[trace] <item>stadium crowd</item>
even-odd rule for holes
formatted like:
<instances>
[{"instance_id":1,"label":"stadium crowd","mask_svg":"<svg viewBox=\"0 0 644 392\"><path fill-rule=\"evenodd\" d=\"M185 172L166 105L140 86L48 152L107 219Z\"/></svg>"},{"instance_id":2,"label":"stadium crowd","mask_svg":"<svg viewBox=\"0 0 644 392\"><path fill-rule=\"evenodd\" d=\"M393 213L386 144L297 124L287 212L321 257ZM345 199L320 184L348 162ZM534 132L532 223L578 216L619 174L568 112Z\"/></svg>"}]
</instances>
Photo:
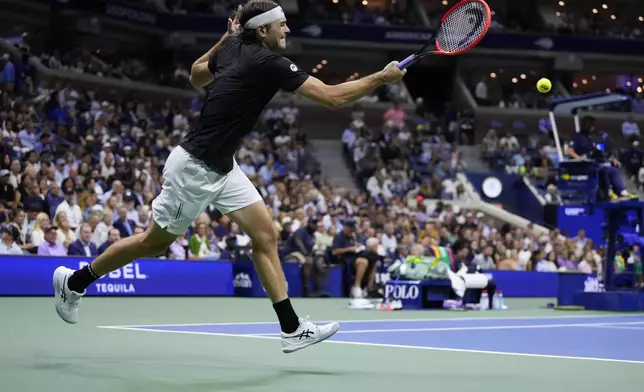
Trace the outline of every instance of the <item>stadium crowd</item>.
<instances>
[{"instance_id":1,"label":"stadium crowd","mask_svg":"<svg viewBox=\"0 0 644 392\"><path fill-rule=\"evenodd\" d=\"M371 268L366 276L358 265L386 265L410 254L423 253L437 246L450 248L457 262L479 270L598 271L605 248L596 248L581 230L575 238L566 238L555 231L545 236L530 227L523 229L505 224L478 212L431 199L469 201L471 194L458 178L467 169L458 145L472 141L473 117L448 106L439 114L425 108L420 98L413 113L407 112L395 102L383 115L381 130L366 128L362 110L356 105L351 122L341 137L345 155L361 192L353 194L344 189L333 188L325 181L298 118L298 108L292 105L267 110L256 132L245 139L237 154L237 161L262 194L282 236L281 255L284 260L302 263L305 268L321 270L328 264L354 263L356 273L352 295L361 296L375 284L376 268ZM184 104L169 101L160 107L126 97L103 99L96 91L40 81L28 60L29 48L24 46L25 56L17 63L2 55L0 110L3 155L0 161L0 222L4 225L0 254L21 254L97 256L118 239L146 229L151 219L150 204L163 184L162 171L164 160L198 118L200 102ZM163 257L178 259L240 259L248 255L250 238L234 223L210 206L186 233L174 242ZM510 171L544 176L557 159L546 128L523 144L511 133L500 137L492 129L483 142L484 157L503 156L502 167ZM125 62L115 68L95 59L89 52L40 54L41 61L50 68L137 79L137 74L146 74L145 65ZM477 85L476 99L487 100ZM178 67L174 77L179 78L185 73Z\"/></svg>"},{"instance_id":2,"label":"stadium crowd","mask_svg":"<svg viewBox=\"0 0 644 392\"><path fill-rule=\"evenodd\" d=\"M573 271L599 271L605 249L595 247L582 230L573 238L566 238L556 230L547 235L541 235L531 227L523 229L498 221L479 212L449 204L446 200L469 201L470 197L457 174L466 169L455 138L450 130L467 130L471 125L469 117L447 110L441 114L421 112L421 116L415 113L408 118L402 109L395 105L384 115L382 132L368 129L361 120L359 108L354 111L354 119L342 136L346 158L355 173L358 183L364 190L364 212L358 212L356 220L345 233L354 233L360 244L373 246L380 258L373 256L366 258L383 260L385 265L417 252L432 254L433 247L449 247L456 259L455 267L464 264L472 269L487 270L501 269L506 270L551 272L564 270ZM514 137L506 143L518 143ZM413 132L409 128L410 124L417 127ZM375 282L373 275L367 285ZM441 199L438 203L427 199Z\"/></svg>"},{"instance_id":3,"label":"stadium crowd","mask_svg":"<svg viewBox=\"0 0 644 392\"><path fill-rule=\"evenodd\" d=\"M475 212L440 203L426 206L424 199L468 200L468 194L456 175L465 168L458 147L459 135L471 128L471 118L449 109L439 116L425 111L420 101L415 113L408 114L395 103L383 116L383 132L366 129L359 106L349 127L343 135L343 143L364 193L348 194L344 189L332 189L321 177L319 167L299 125L297 108L292 106L267 110L259 132L247 137L237 155L238 163L264 196L283 238L282 257L304 261L306 265L322 256L323 263L340 262L339 254L367 251L367 260L392 261L413 251L414 245L451 247L458 260L486 269L503 269L551 271L563 268L596 270L599 252L592 251L592 243L581 235L576 239L562 240L537 235L534 231L509 227ZM195 120L200 108L195 104L185 107L168 102L159 109L145 102L101 100L94 91L34 82L30 72L21 72L12 83L3 83L0 107L2 121L1 208L0 220L4 225L1 254L97 255L118 239L145 229L150 221L150 203L162 186L161 169L165 158ZM165 257L180 259L240 258L250 239L236 225L210 207L170 248Z\"/></svg>"}]
</instances>

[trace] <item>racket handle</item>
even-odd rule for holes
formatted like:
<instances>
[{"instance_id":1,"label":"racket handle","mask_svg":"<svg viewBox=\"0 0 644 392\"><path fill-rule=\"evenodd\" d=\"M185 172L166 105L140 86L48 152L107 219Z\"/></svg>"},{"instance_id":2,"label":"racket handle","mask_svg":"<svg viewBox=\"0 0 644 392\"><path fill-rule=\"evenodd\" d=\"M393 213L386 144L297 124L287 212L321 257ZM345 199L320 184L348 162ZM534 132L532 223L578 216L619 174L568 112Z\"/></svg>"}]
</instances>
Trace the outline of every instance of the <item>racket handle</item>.
<instances>
[{"instance_id":1,"label":"racket handle","mask_svg":"<svg viewBox=\"0 0 644 392\"><path fill-rule=\"evenodd\" d=\"M416 56L412 54L403 60L404 61L399 62L398 67L401 70L405 69L412 64L416 60Z\"/></svg>"}]
</instances>

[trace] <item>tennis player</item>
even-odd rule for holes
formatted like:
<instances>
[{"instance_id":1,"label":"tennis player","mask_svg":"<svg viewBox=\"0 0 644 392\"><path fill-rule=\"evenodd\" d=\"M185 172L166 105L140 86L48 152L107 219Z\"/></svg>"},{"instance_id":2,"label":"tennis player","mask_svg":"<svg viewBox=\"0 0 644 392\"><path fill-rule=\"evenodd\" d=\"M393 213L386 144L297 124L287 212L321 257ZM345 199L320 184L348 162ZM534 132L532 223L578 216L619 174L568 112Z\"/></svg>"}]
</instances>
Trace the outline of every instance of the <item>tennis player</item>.
<instances>
[{"instance_id":1,"label":"tennis player","mask_svg":"<svg viewBox=\"0 0 644 392\"><path fill-rule=\"evenodd\" d=\"M123 239L113 244L89 265L77 271L62 267L57 268L53 276L57 312L64 321L73 324L78 321L79 306L88 286L99 278L140 258L160 255L184 232L209 203L237 223L252 240L253 262L260 279L272 302L282 330L282 352L290 353L328 339L338 331L339 323L317 325L297 316L288 297L285 280L278 255L278 231L259 193L233 159L243 137L250 133L265 107L279 90L297 93L327 107L335 108L352 103L381 85L401 80L406 72L397 69L397 62L390 63L383 70L358 80L331 86L309 75L278 53L286 48L286 37L289 31L283 9L271 0L252 0L244 6L240 6L234 19L228 21L228 31L218 43L192 65L190 80L195 87L207 86L207 97L196 129L190 131L168 157L163 170L164 183L161 192L152 204L153 220L146 232Z\"/></svg>"}]
</instances>

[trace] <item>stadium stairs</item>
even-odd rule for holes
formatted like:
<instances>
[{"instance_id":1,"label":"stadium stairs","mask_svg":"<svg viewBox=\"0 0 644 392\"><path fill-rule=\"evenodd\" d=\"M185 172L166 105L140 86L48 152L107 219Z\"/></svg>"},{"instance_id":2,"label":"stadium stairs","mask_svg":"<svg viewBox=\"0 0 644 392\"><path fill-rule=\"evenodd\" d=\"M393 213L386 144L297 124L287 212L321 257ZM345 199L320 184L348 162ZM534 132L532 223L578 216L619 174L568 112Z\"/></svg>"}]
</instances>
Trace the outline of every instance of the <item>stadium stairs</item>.
<instances>
[{"instance_id":1,"label":"stadium stairs","mask_svg":"<svg viewBox=\"0 0 644 392\"><path fill-rule=\"evenodd\" d=\"M326 178L334 188L341 187L352 193L357 193L358 191L355 181L345 163L342 150L342 143L338 140L325 140L317 139L311 141L316 157L320 163L322 170L322 176Z\"/></svg>"},{"instance_id":2,"label":"stadium stairs","mask_svg":"<svg viewBox=\"0 0 644 392\"><path fill-rule=\"evenodd\" d=\"M480 145L468 146L470 145L463 145L458 147L460 151L461 149L463 160L466 165L468 171L473 171L485 173L491 172L489 165L480 158L481 154L481 150Z\"/></svg>"}]
</instances>

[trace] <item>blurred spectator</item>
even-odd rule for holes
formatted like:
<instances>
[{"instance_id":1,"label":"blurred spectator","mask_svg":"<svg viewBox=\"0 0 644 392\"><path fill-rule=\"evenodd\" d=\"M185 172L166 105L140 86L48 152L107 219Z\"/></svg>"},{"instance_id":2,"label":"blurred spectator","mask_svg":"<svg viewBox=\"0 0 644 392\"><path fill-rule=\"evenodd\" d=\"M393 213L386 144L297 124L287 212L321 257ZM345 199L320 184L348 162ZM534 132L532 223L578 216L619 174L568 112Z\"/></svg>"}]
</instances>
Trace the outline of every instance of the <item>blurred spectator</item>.
<instances>
[{"instance_id":1,"label":"blurred spectator","mask_svg":"<svg viewBox=\"0 0 644 392\"><path fill-rule=\"evenodd\" d=\"M630 114L622 124L622 134L626 140L631 141L631 142L637 139L640 135L640 131L637 123L635 122L632 114Z\"/></svg>"},{"instance_id":2,"label":"blurred spectator","mask_svg":"<svg viewBox=\"0 0 644 392\"><path fill-rule=\"evenodd\" d=\"M208 228L206 223L198 223L195 228L195 233L191 236L188 244L189 250L189 254L191 259L199 259L208 258L214 255L211 249L211 240L208 235Z\"/></svg>"},{"instance_id":3,"label":"blurred spectator","mask_svg":"<svg viewBox=\"0 0 644 392\"><path fill-rule=\"evenodd\" d=\"M15 87L16 81L16 72L14 63L12 62L9 53L4 53L0 58L0 89L4 91L13 92Z\"/></svg>"},{"instance_id":4,"label":"blurred spectator","mask_svg":"<svg viewBox=\"0 0 644 392\"><path fill-rule=\"evenodd\" d=\"M31 233L31 242L33 246L37 248L41 246L45 241L45 231L51 227L50 219L48 215L43 212L39 212L36 217L36 222Z\"/></svg>"},{"instance_id":5,"label":"blurred spectator","mask_svg":"<svg viewBox=\"0 0 644 392\"><path fill-rule=\"evenodd\" d=\"M189 244L184 235L180 235L170 246L168 252L168 258L178 260L183 260L187 259L187 253L186 249L188 248Z\"/></svg>"},{"instance_id":6,"label":"blurred spectator","mask_svg":"<svg viewBox=\"0 0 644 392\"><path fill-rule=\"evenodd\" d=\"M67 250L65 246L58 240L58 234L56 228L51 226L44 229L44 241L38 248L38 256L67 256Z\"/></svg>"},{"instance_id":7,"label":"blurred spectator","mask_svg":"<svg viewBox=\"0 0 644 392\"><path fill-rule=\"evenodd\" d=\"M75 233L71 228L69 221L65 213L59 213L54 216L53 222L56 229L57 238L56 240L67 248L72 242L76 241L77 237Z\"/></svg>"},{"instance_id":8,"label":"blurred spectator","mask_svg":"<svg viewBox=\"0 0 644 392\"><path fill-rule=\"evenodd\" d=\"M134 230L136 226L136 221L129 219L128 213L128 209L125 207L118 207L118 215L117 219L113 222L113 227L118 230L121 238L125 238L130 236L134 234Z\"/></svg>"},{"instance_id":9,"label":"blurred spectator","mask_svg":"<svg viewBox=\"0 0 644 392\"><path fill-rule=\"evenodd\" d=\"M6 226L2 228L2 242L0 242L0 254L5 255L21 255L24 253L16 241L20 237L20 233L15 226Z\"/></svg>"},{"instance_id":10,"label":"blurred spectator","mask_svg":"<svg viewBox=\"0 0 644 392\"><path fill-rule=\"evenodd\" d=\"M106 249L114 243L121 239L120 235L120 231L118 229L112 228L114 229L109 230L108 237L107 241L100 245L98 249L98 253L99 255L103 253Z\"/></svg>"},{"instance_id":11,"label":"blurred spectator","mask_svg":"<svg viewBox=\"0 0 644 392\"><path fill-rule=\"evenodd\" d=\"M64 198L62 202L56 207L54 215L64 214L68 221L71 230L75 230L80 226L83 221L83 214L80 207L75 202L76 198L76 194L74 188L68 188L64 190ZM52 202L56 203L58 200L52 198Z\"/></svg>"},{"instance_id":12,"label":"blurred spectator","mask_svg":"<svg viewBox=\"0 0 644 392\"><path fill-rule=\"evenodd\" d=\"M355 260L355 277L351 291L351 296L354 298L366 298L372 290L375 282L376 264L384 258L384 254L380 248L380 243L378 239L374 237L366 238L365 245L357 249L358 254Z\"/></svg>"},{"instance_id":13,"label":"blurred spectator","mask_svg":"<svg viewBox=\"0 0 644 392\"><path fill-rule=\"evenodd\" d=\"M96 245L91 241L92 235L92 230L89 224L82 224L80 227L80 238L73 242L69 244L67 251L67 255L90 257L94 257L98 255L98 249Z\"/></svg>"}]
</instances>

